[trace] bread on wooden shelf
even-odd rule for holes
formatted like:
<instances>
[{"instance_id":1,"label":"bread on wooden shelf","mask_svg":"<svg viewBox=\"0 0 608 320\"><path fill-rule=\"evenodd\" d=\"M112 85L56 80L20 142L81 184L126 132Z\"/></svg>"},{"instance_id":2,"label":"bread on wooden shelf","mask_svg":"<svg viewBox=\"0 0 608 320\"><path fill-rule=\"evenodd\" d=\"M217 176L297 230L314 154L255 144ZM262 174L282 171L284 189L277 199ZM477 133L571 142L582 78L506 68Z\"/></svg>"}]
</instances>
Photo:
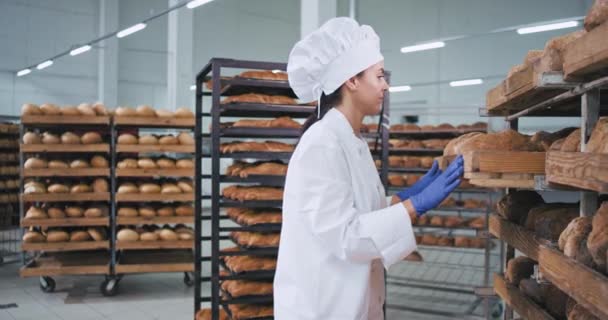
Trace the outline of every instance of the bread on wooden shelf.
<instances>
[{"instance_id":1,"label":"bread on wooden shelf","mask_svg":"<svg viewBox=\"0 0 608 320\"><path fill-rule=\"evenodd\" d=\"M523 256L518 256L508 261L506 270L505 275L505 279L511 284L517 287L522 279L526 279L530 277L534 272L534 265L536 265L535 261L527 257Z\"/></svg>"}]
</instances>

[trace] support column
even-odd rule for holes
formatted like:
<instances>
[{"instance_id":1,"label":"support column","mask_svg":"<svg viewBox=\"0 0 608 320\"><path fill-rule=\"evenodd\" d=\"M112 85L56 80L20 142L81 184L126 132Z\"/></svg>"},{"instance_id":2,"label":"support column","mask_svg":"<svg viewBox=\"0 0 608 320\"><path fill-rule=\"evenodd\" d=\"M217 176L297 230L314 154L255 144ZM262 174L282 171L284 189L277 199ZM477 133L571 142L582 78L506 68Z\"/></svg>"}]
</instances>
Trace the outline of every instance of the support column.
<instances>
[{"instance_id":1,"label":"support column","mask_svg":"<svg viewBox=\"0 0 608 320\"><path fill-rule=\"evenodd\" d=\"M98 100L111 108L116 108L118 101L118 39L114 36L99 43L98 54ZM99 0L99 35L101 36L114 31L118 29L119 25L118 21L119 13L119 7L118 0Z\"/></svg>"},{"instance_id":2,"label":"support column","mask_svg":"<svg viewBox=\"0 0 608 320\"><path fill-rule=\"evenodd\" d=\"M302 38L315 30L324 23L337 15L337 0L301 0L301 25L300 29L301 37Z\"/></svg>"},{"instance_id":3,"label":"support column","mask_svg":"<svg viewBox=\"0 0 608 320\"><path fill-rule=\"evenodd\" d=\"M194 101L194 95L189 86L194 85L193 62L193 10L184 9L180 9L169 12L168 19L168 36L167 85L167 104L166 108L172 110L182 106L193 107ZM168 0L169 7L176 5L182 0Z\"/></svg>"}]
</instances>

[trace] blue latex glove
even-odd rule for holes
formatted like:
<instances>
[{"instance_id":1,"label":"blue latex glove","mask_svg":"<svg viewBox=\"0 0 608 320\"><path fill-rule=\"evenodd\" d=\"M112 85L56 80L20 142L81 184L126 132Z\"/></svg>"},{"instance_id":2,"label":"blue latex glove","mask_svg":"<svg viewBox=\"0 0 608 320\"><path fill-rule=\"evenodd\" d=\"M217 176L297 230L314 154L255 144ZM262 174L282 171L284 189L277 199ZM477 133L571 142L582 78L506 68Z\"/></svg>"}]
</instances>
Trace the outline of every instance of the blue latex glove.
<instances>
[{"instance_id":1,"label":"blue latex glove","mask_svg":"<svg viewBox=\"0 0 608 320\"><path fill-rule=\"evenodd\" d=\"M462 156L458 156L448 167L445 171L436 178L429 186L419 193L411 197L410 199L414 208L419 216L436 207L461 183L460 177L463 173L464 167L463 169L464 161Z\"/></svg>"},{"instance_id":2,"label":"blue latex glove","mask_svg":"<svg viewBox=\"0 0 608 320\"><path fill-rule=\"evenodd\" d=\"M396 194L398 198L402 201L406 200L419 193L432 183L442 172L439 170L437 161L435 160L431 168L425 175L412 186L401 191Z\"/></svg>"}]
</instances>

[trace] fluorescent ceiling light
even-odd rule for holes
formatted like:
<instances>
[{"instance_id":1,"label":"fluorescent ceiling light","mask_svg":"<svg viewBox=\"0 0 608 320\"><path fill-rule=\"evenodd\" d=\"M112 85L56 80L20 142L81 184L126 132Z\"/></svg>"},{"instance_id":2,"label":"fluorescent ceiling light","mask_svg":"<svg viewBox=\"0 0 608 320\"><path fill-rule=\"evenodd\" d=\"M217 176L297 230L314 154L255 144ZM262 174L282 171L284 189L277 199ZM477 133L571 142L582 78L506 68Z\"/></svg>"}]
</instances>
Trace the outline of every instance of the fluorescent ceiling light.
<instances>
[{"instance_id":1,"label":"fluorescent ceiling light","mask_svg":"<svg viewBox=\"0 0 608 320\"><path fill-rule=\"evenodd\" d=\"M569 21L565 22L555 23L550 24L528 27L526 27L517 29L517 33L520 34L528 34L532 33L548 31L575 27L579 25L579 21Z\"/></svg>"},{"instance_id":2,"label":"fluorescent ceiling light","mask_svg":"<svg viewBox=\"0 0 608 320\"><path fill-rule=\"evenodd\" d=\"M36 68L39 70L41 70L50 66L54 63L53 62L52 60L47 60L43 62L39 64L38 64Z\"/></svg>"},{"instance_id":3,"label":"fluorescent ceiling light","mask_svg":"<svg viewBox=\"0 0 608 320\"><path fill-rule=\"evenodd\" d=\"M190 88L191 92L192 91L196 90L196 85L191 85Z\"/></svg>"},{"instance_id":4,"label":"fluorescent ceiling light","mask_svg":"<svg viewBox=\"0 0 608 320\"><path fill-rule=\"evenodd\" d=\"M391 87L389 88L389 92L404 92L409 91L411 90L411 86L405 85L403 86L397 86Z\"/></svg>"},{"instance_id":5,"label":"fluorescent ceiling light","mask_svg":"<svg viewBox=\"0 0 608 320\"><path fill-rule=\"evenodd\" d=\"M406 53L418 51L428 50L432 49L441 48L445 46L445 42L441 41L437 41L439 42L431 42L417 45L402 47L401 50L402 53Z\"/></svg>"},{"instance_id":6,"label":"fluorescent ceiling light","mask_svg":"<svg viewBox=\"0 0 608 320\"><path fill-rule=\"evenodd\" d=\"M139 31L145 28L147 24L143 23L139 23L123 30L118 32L116 35L118 38L122 38Z\"/></svg>"},{"instance_id":7,"label":"fluorescent ceiling light","mask_svg":"<svg viewBox=\"0 0 608 320\"><path fill-rule=\"evenodd\" d=\"M274 69L276 70L272 70L272 73L278 74L279 73L283 73L283 71L282 70Z\"/></svg>"},{"instance_id":8,"label":"fluorescent ceiling light","mask_svg":"<svg viewBox=\"0 0 608 320\"><path fill-rule=\"evenodd\" d=\"M91 48L91 46L89 45L85 45L78 48L71 50L70 53L71 56L75 56L82 53L89 51Z\"/></svg>"},{"instance_id":9,"label":"fluorescent ceiling light","mask_svg":"<svg viewBox=\"0 0 608 320\"><path fill-rule=\"evenodd\" d=\"M190 9L193 9L200 6L208 3L214 0L192 0L194 1L190 1L186 6Z\"/></svg>"},{"instance_id":10,"label":"fluorescent ceiling light","mask_svg":"<svg viewBox=\"0 0 608 320\"><path fill-rule=\"evenodd\" d=\"M474 85L478 85L483 83L483 80L481 79L467 79L469 80L465 80L453 81L448 84L452 87L467 86Z\"/></svg>"},{"instance_id":11,"label":"fluorescent ceiling light","mask_svg":"<svg viewBox=\"0 0 608 320\"><path fill-rule=\"evenodd\" d=\"M31 70L28 68L21 70L17 72L17 76L20 77L28 74L31 73Z\"/></svg>"}]
</instances>

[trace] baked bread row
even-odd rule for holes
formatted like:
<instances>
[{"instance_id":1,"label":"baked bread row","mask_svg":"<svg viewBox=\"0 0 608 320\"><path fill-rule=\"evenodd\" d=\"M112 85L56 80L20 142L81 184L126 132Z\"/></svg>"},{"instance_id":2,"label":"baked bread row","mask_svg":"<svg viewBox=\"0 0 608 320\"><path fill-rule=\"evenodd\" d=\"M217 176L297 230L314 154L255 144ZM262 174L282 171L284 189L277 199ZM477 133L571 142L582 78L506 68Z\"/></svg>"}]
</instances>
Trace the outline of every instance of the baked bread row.
<instances>
[{"instance_id":1,"label":"baked bread row","mask_svg":"<svg viewBox=\"0 0 608 320\"><path fill-rule=\"evenodd\" d=\"M486 238L474 238L462 236L456 236L452 237L448 236L439 236L431 234L425 234L423 235L416 235L416 241L418 244L432 246L452 247L469 248L485 248L486 244Z\"/></svg>"},{"instance_id":2,"label":"baked bread row","mask_svg":"<svg viewBox=\"0 0 608 320\"><path fill-rule=\"evenodd\" d=\"M194 240L194 231L193 229L182 224L171 227L166 225L161 228L155 225L146 225L139 227L125 227L120 229L117 233L117 241L122 242L149 241L169 241L190 240Z\"/></svg>"},{"instance_id":3,"label":"baked bread row","mask_svg":"<svg viewBox=\"0 0 608 320\"><path fill-rule=\"evenodd\" d=\"M31 180L24 184L24 194L33 194L56 193L71 193L73 194L78 193L109 192L109 185L107 179L103 178L97 178L91 183L79 183L71 185L60 183L55 183L51 182L47 184L42 182Z\"/></svg>"},{"instance_id":4,"label":"baked bread row","mask_svg":"<svg viewBox=\"0 0 608 320\"><path fill-rule=\"evenodd\" d=\"M226 171L226 175L231 176L238 176L242 178L246 178L250 175L279 175L281 176L286 175L287 169L287 164L280 163L276 162L260 162L250 163L236 160L233 164L227 167Z\"/></svg>"},{"instance_id":5,"label":"baked bread row","mask_svg":"<svg viewBox=\"0 0 608 320\"><path fill-rule=\"evenodd\" d=\"M442 149L446 147L451 140L449 139L427 139L423 140L405 139L389 139L389 146L394 149ZM371 144L370 147L374 147Z\"/></svg>"},{"instance_id":6,"label":"baked bread row","mask_svg":"<svg viewBox=\"0 0 608 320\"><path fill-rule=\"evenodd\" d=\"M98 144L104 142L100 133L91 131L84 134L80 136L72 132L65 132L60 136L56 134L49 132L45 132L41 134L34 132L26 132L23 136L23 143L26 144Z\"/></svg>"},{"instance_id":7,"label":"baked bread row","mask_svg":"<svg viewBox=\"0 0 608 320\"><path fill-rule=\"evenodd\" d=\"M233 221L242 226L251 226L267 224L278 224L282 223L282 214L281 210L277 209L261 209L239 208L228 208L226 211L228 217Z\"/></svg>"},{"instance_id":8,"label":"baked bread row","mask_svg":"<svg viewBox=\"0 0 608 320\"><path fill-rule=\"evenodd\" d=\"M464 226L477 229L484 229L486 225L486 221L485 217L481 217L466 219L461 217L455 216L423 215L423 216L416 218L412 221L413 224L419 226L425 226L446 227L451 228L460 227Z\"/></svg>"},{"instance_id":9,"label":"baked bread row","mask_svg":"<svg viewBox=\"0 0 608 320\"><path fill-rule=\"evenodd\" d=\"M147 218L156 217L185 216L194 216L194 208L192 204L188 204L168 205L164 204L160 206L154 206L146 204L138 207L132 206L122 206L117 209L117 217L143 217Z\"/></svg>"},{"instance_id":10,"label":"baked bread row","mask_svg":"<svg viewBox=\"0 0 608 320\"><path fill-rule=\"evenodd\" d=\"M235 122L220 123L220 128L236 128L240 127L251 128L286 128L299 129L303 126L300 123L287 116L267 120L251 119L241 119ZM210 132L212 128L210 124Z\"/></svg>"},{"instance_id":11,"label":"baked bread row","mask_svg":"<svg viewBox=\"0 0 608 320\"><path fill-rule=\"evenodd\" d=\"M85 207L74 205L69 205L63 206L55 205L53 206L43 207L31 206L26 213L24 219L52 219L75 218L81 218L83 217L90 218L109 217L109 209L107 205L97 205Z\"/></svg>"},{"instance_id":12,"label":"baked bread row","mask_svg":"<svg viewBox=\"0 0 608 320\"><path fill-rule=\"evenodd\" d=\"M244 142L238 141L233 141L235 142L223 143L220 144L220 152L223 153L251 152L291 152L295 149L295 145L280 142L272 141L259 142L255 141Z\"/></svg>"},{"instance_id":13,"label":"baked bread row","mask_svg":"<svg viewBox=\"0 0 608 320\"><path fill-rule=\"evenodd\" d=\"M187 108L181 107L174 112L162 109L155 109L147 105L141 105L136 108L126 107L119 107L115 110L108 110L102 103L96 103L92 105L87 103L83 103L77 106L68 106L60 107L56 105L47 103L39 106L30 103L22 105L21 114L24 115L73 116L105 116L112 115L128 117L148 117L171 118L194 118L193 112Z\"/></svg>"},{"instance_id":14,"label":"baked bread row","mask_svg":"<svg viewBox=\"0 0 608 320\"><path fill-rule=\"evenodd\" d=\"M390 130L392 132L408 132L431 131L440 131L463 130L476 129L483 130L487 129L487 123L483 122L477 122L472 124L463 124L456 126L447 123L443 123L436 126L432 125L424 125L420 126L415 124L397 124L391 125ZM377 127L377 124L374 125Z\"/></svg>"},{"instance_id":15,"label":"baked bread row","mask_svg":"<svg viewBox=\"0 0 608 320\"><path fill-rule=\"evenodd\" d=\"M80 158L73 160L69 162L62 160L48 160L43 158L33 157L27 159L24 163L24 168L29 169L44 169L49 168L53 169L84 168L109 168L109 163L106 157L100 155L96 155L88 159Z\"/></svg>"},{"instance_id":16,"label":"baked bread row","mask_svg":"<svg viewBox=\"0 0 608 320\"><path fill-rule=\"evenodd\" d=\"M234 243L242 247L249 248L278 248L280 240L280 233L264 233L241 231L232 231L230 236Z\"/></svg>"},{"instance_id":17,"label":"baked bread row","mask_svg":"<svg viewBox=\"0 0 608 320\"><path fill-rule=\"evenodd\" d=\"M144 157L141 157L137 159L131 158L127 158L122 160L117 163L117 168L120 169L194 169L194 163L192 159L185 158L183 159L175 159L164 157L158 158L156 159Z\"/></svg>"},{"instance_id":18,"label":"baked bread row","mask_svg":"<svg viewBox=\"0 0 608 320\"><path fill-rule=\"evenodd\" d=\"M265 200L269 201L276 200L283 200L283 189L277 187L255 186L242 186L234 185L224 188L222 191L222 195L226 198L234 200L242 201L259 200Z\"/></svg>"},{"instance_id":19,"label":"baked bread row","mask_svg":"<svg viewBox=\"0 0 608 320\"><path fill-rule=\"evenodd\" d=\"M125 182L120 184L117 190L118 194L169 194L190 193L194 193L194 186L192 180L188 179L180 179L176 182L164 182L161 184L150 182L142 182L137 185L132 182Z\"/></svg>"},{"instance_id":20,"label":"baked bread row","mask_svg":"<svg viewBox=\"0 0 608 320\"><path fill-rule=\"evenodd\" d=\"M22 105L21 112L22 115L29 115L70 116L105 116L111 114L104 105L100 103L91 104L83 103L77 106L66 106L60 107L54 104L46 103L39 106L38 105L26 103L27 104Z\"/></svg>"},{"instance_id":21,"label":"baked bread row","mask_svg":"<svg viewBox=\"0 0 608 320\"><path fill-rule=\"evenodd\" d=\"M108 240L106 228L102 227L90 227L88 228L52 228L44 232L35 230L32 228L23 235L22 239L24 243L41 243L46 242L50 243L71 242L96 241L103 241Z\"/></svg>"},{"instance_id":22,"label":"baked bread row","mask_svg":"<svg viewBox=\"0 0 608 320\"><path fill-rule=\"evenodd\" d=\"M139 137L133 134L126 133L119 135L117 139L117 143L123 145L189 145L195 145L195 140L191 133L185 132L180 132L177 136L171 135L164 135L160 136L149 134L139 136Z\"/></svg>"}]
</instances>

